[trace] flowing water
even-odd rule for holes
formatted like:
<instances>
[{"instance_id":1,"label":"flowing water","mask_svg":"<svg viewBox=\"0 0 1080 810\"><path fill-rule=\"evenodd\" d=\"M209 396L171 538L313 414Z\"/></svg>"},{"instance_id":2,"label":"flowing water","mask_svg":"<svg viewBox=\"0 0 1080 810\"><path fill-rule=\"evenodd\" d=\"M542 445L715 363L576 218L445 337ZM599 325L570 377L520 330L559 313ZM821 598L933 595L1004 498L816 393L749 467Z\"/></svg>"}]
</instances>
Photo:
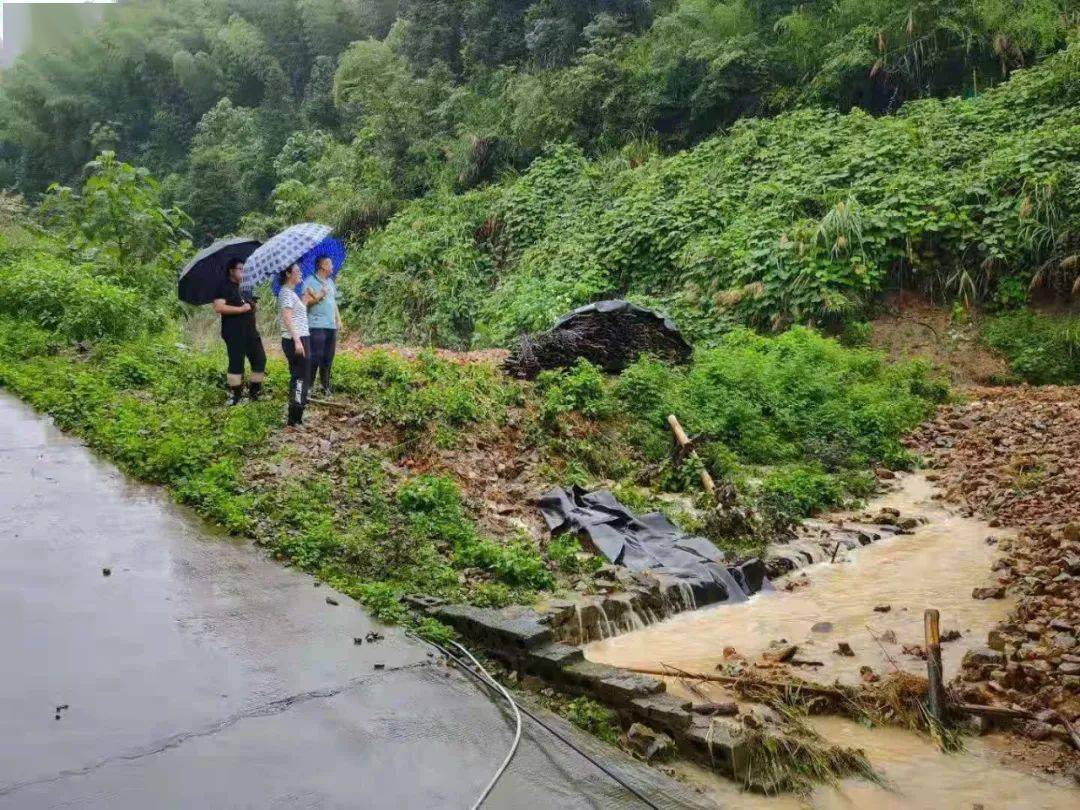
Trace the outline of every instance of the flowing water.
<instances>
[{"instance_id":1,"label":"flowing water","mask_svg":"<svg viewBox=\"0 0 1080 810\"><path fill-rule=\"evenodd\" d=\"M889 507L929 520L912 534L889 538L850 553L845 561L817 564L790 576L809 579L809 585L787 592L781 579L775 591L763 592L742 603L720 605L680 615L640 631L593 643L585 649L588 659L618 666L656 667L667 663L692 672L708 672L724 661L724 647L732 647L749 660L755 660L774 639L799 644L797 659L820 661L824 665L799 669L808 680L858 682L861 665L883 674L897 668L925 675L925 661L901 652L902 645L923 643L923 609L934 607L941 612L942 631L959 630L962 638L942 645L946 677L954 675L965 651L985 644L987 632L1009 612L1009 600L972 600L972 588L993 583L990 567L998 553L986 538L1008 536L1004 531L952 513L932 499L933 486L922 474L904 475L898 489L872 502L871 510ZM812 722L827 739L840 744L862 748L889 784L888 789L852 778L835 788L821 787L809 799L765 798L740 793L733 784L692 769L686 775L721 806L746 808L892 808L910 810L984 807L988 810L1074 810L1080 806L1080 793L1069 783L1018 772L1003 765L993 749L993 740L969 739L962 754L945 755L925 738L903 730L887 728L868 729L840 718L817 718ZM847 658L833 653L839 641L849 642L856 656ZM700 684L706 695L732 697L715 684ZM890 631L896 635L896 643L874 641ZM671 692L688 696L677 681L670 681ZM874 606L889 606L888 612L875 612Z\"/></svg>"},{"instance_id":2,"label":"flowing water","mask_svg":"<svg viewBox=\"0 0 1080 810\"><path fill-rule=\"evenodd\" d=\"M864 749L886 783L883 787L860 779L847 779L835 786L820 786L808 797L767 797L741 792L734 783L718 779L697 768L682 771L687 781L698 786L717 806L754 810L970 810L981 805L986 810L1076 810L1080 805L1080 792L1070 780L1019 772L1004 765L992 739L966 739L963 752L943 755L930 740L896 728L868 728L840 718L815 718L812 725L833 743Z\"/></svg>"},{"instance_id":3,"label":"flowing water","mask_svg":"<svg viewBox=\"0 0 1080 810\"><path fill-rule=\"evenodd\" d=\"M981 521L953 514L931 499L932 485L922 474L904 475L897 490L874 501L872 508L891 507L929 519L912 534L889 538L849 553L848 560L815 565L789 576L809 579L808 586L785 592L782 579L775 590L760 593L745 602L718 605L678 615L640 631L589 644L586 654L592 660L619 666L654 667L662 662L692 672L708 672L724 661L723 650L730 646L750 661L758 657L772 641L783 639L799 645L796 659L821 662L822 666L801 668L801 674L812 681L857 683L862 665L884 674L895 668L925 674L925 662L902 652L902 645L923 643L923 609L938 608L943 632L960 630L961 638L942 645L946 674L955 673L965 651L985 644L987 633L1009 611L1009 600L973 600L972 588L994 583L990 568L998 552L986 539L1006 535ZM848 643L856 655L846 657L833 653L840 641ZM874 641L891 634L897 641ZM875 612L876 607L888 607L888 612Z\"/></svg>"}]
</instances>

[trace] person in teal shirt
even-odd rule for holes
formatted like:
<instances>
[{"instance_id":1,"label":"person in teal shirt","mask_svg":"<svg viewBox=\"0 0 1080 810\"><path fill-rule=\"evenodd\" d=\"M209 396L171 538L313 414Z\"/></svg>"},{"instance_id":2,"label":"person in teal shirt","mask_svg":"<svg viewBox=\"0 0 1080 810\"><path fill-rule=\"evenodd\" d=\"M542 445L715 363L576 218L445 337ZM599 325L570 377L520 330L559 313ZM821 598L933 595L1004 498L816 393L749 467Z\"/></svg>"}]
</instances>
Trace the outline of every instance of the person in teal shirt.
<instances>
[{"instance_id":1,"label":"person in teal shirt","mask_svg":"<svg viewBox=\"0 0 1080 810\"><path fill-rule=\"evenodd\" d=\"M331 394L331 370L336 351L337 334L341 327L341 318L337 303L337 291L335 282L332 277L333 267L331 259L325 256L317 257L315 275L305 282L305 292L311 300L307 310L311 345L312 378L317 372L322 392L327 395Z\"/></svg>"}]
</instances>

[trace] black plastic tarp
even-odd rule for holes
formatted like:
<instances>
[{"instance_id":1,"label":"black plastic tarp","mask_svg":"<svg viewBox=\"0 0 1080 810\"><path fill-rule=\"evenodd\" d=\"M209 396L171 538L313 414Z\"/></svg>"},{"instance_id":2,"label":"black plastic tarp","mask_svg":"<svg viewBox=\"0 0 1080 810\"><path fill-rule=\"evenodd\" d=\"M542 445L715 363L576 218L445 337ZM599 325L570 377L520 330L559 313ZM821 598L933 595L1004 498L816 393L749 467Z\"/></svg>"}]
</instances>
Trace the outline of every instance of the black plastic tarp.
<instances>
[{"instance_id":1,"label":"black plastic tarp","mask_svg":"<svg viewBox=\"0 0 1080 810\"><path fill-rule=\"evenodd\" d=\"M619 299L611 299L583 306L560 318L548 332L522 336L503 365L508 374L528 379L535 378L542 370L571 367L580 359L586 359L607 372L619 373L643 354L649 354L671 363L688 363L693 350L672 320L653 310Z\"/></svg>"},{"instance_id":2,"label":"black plastic tarp","mask_svg":"<svg viewBox=\"0 0 1080 810\"><path fill-rule=\"evenodd\" d=\"M607 489L588 492L576 486L571 488L556 488L543 495L539 501L539 508L550 530L555 534L569 531L587 537L594 547L610 562L633 571L649 571L666 574L690 585L698 604L744 599L768 585L761 562L756 559L730 564L725 554L706 538L685 534L659 512L637 516L624 506Z\"/></svg>"}]
</instances>

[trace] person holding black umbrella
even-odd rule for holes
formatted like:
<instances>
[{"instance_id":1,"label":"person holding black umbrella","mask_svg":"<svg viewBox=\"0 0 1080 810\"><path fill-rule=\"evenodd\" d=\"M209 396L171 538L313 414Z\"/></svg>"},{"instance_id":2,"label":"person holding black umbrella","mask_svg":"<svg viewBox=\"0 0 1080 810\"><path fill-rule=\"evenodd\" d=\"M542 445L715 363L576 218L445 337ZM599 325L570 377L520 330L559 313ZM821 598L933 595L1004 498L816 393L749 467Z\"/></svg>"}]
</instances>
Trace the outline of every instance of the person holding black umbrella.
<instances>
[{"instance_id":1,"label":"person holding black umbrella","mask_svg":"<svg viewBox=\"0 0 1080 810\"><path fill-rule=\"evenodd\" d=\"M257 329L255 309L256 302L253 296L243 294L240 287L244 273L244 260L237 258L227 261L226 274L219 286L213 302L214 311L221 316L221 335L226 345L228 357L227 382L231 395L229 406L235 406L241 401L245 360L250 364L249 398L256 402L261 395L266 365L266 356L261 337Z\"/></svg>"}]
</instances>

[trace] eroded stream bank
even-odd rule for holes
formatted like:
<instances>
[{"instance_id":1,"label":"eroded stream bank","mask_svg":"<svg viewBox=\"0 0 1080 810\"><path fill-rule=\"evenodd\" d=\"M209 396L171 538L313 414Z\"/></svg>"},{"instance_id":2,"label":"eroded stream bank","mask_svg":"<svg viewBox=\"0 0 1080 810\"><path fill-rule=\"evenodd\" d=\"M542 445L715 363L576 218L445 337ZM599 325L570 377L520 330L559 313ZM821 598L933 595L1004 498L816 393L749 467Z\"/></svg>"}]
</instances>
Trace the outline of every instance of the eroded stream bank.
<instances>
[{"instance_id":1,"label":"eroded stream bank","mask_svg":"<svg viewBox=\"0 0 1080 810\"><path fill-rule=\"evenodd\" d=\"M972 599L973 589L993 585L997 542L1010 534L977 518L960 516L934 498L934 486L921 472L900 477L897 489L870 503L870 510L892 508L927 519L912 532L858 549L835 564L817 564L778 581L776 590L763 592L740 604L722 605L680 615L640 631L593 643L585 649L588 659L616 666L654 668L669 664L685 671L707 673L742 659L755 662L772 642L782 639L798 645L797 659L821 662L821 666L792 667L791 672L809 681L859 683L864 666L883 676L897 669L924 675L925 664L914 647L923 641L923 610L932 607L941 611L943 631L957 630L960 636L942 646L947 679L956 675L965 652L985 645L986 634L1009 614L1010 599ZM819 787L808 801L815 807L891 807L916 808L969 807L980 804L987 808L1073 808L1080 804L1080 794L1067 779L1054 781L1008 769L995 752L993 739L969 739L963 754L941 754L932 742L913 733L892 728L868 729L840 718L814 718L814 727L833 743L862 748L889 784L888 789L850 778L835 788ZM696 684L697 699L727 700L734 696L716 684ZM737 789L709 778L710 790L722 801ZM668 678L669 692L691 697L683 682ZM784 799L760 806L801 806L798 800ZM847 642L854 656L836 654L838 642ZM742 795L739 806L751 806L757 799ZM806 583L787 591L785 583L805 579Z\"/></svg>"}]
</instances>

